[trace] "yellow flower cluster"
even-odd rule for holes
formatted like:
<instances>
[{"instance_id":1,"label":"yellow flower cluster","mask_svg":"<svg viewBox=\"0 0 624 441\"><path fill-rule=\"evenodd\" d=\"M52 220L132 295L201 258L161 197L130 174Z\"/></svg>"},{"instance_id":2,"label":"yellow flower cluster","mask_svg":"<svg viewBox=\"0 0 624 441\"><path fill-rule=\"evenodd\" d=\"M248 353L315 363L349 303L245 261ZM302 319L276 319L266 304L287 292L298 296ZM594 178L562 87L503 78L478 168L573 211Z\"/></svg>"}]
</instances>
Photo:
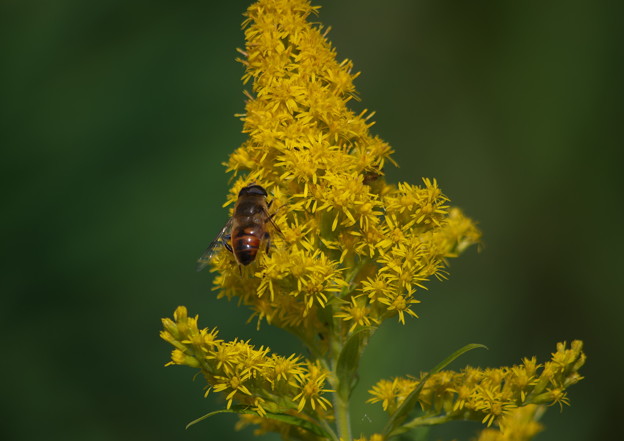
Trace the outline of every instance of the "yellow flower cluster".
<instances>
[{"instance_id":1,"label":"yellow flower cluster","mask_svg":"<svg viewBox=\"0 0 624 441\"><path fill-rule=\"evenodd\" d=\"M218 334L217 330L199 329L197 325L197 317L189 317L185 307L180 306L175 311L173 320L167 318L163 319L164 330L160 334L163 339L174 346L169 365L185 365L199 369L209 385L206 394L211 390L224 393L227 401L227 409L231 408L233 402L246 405L260 415L264 415L268 412L279 413L288 413L300 416L310 415L326 417L324 412L331 407L331 403L324 397L324 393L330 391L324 388L328 372L318 364L294 355L287 357L271 354L269 348L256 349L248 342L237 340L226 342L217 338Z\"/></svg>"},{"instance_id":2,"label":"yellow flower cluster","mask_svg":"<svg viewBox=\"0 0 624 441\"><path fill-rule=\"evenodd\" d=\"M327 30L307 20L317 10L306 0L260 0L248 8L244 24L247 43L241 61L246 67L244 82L253 81L242 119L248 138L230 157L227 167L236 176L226 205L234 203L241 188L254 182L268 190L272 214L282 234L273 233L270 253L261 251L255 261L241 272L231 254L225 250L212 262L218 296L235 297L251 307L259 325L262 320L297 333L315 353L323 353L329 334L337 334L344 338L359 328L378 325L385 319L395 315L403 323L406 316L417 316L411 307L418 302L415 294L432 276L444 278L446 261L480 239L480 234L473 223L456 208L451 208L435 180L423 179L423 185L385 183L383 168L391 159L392 147L369 132L371 115L366 112L356 114L346 106L355 95L351 60L337 61L335 51L326 39Z\"/></svg>"},{"instance_id":3,"label":"yellow flower cluster","mask_svg":"<svg viewBox=\"0 0 624 441\"><path fill-rule=\"evenodd\" d=\"M568 404L566 388L582 379L578 371L585 362L581 341L573 341L569 348L563 343L559 343L550 360L542 365L537 363L535 357L523 359L522 364L494 369L484 369L468 367L459 372L447 371L438 372L427 379L418 397L418 401L425 415L414 420L413 425L425 424L428 419L443 416L445 420L478 420L489 426L493 423L504 429L506 424L526 417L528 411L515 411L520 407L530 405ZM385 411L392 414L411 392L417 388L420 380L408 378L396 378L392 380L381 380L368 392L373 396L367 401L371 403L381 402ZM507 434L517 433L507 427Z\"/></svg>"},{"instance_id":4,"label":"yellow flower cluster","mask_svg":"<svg viewBox=\"0 0 624 441\"><path fill-rule=\"evenodd\" d=\"M476 441L529 441L536 435L543 430L543 426L537 422L544 410L544 406L536 405L526 405L512 410L502 417L499 428L487 428L481 431Z\"/></svg>"}]
</instances>

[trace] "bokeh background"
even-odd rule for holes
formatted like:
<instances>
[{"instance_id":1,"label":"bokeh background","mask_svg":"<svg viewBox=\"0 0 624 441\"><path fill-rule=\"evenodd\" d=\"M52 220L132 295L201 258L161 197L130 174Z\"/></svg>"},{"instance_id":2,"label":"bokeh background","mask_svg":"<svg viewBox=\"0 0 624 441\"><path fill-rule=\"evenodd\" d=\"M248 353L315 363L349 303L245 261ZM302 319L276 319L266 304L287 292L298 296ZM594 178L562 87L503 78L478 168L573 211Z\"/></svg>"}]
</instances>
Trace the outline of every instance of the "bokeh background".
<instances>
[{"instance_id":1,"label":"bokeh background","mask_svg":"<svg viewBox=\"0 0 624 441\"><path fill-rule=\"evenodd\" d=\"M235 62L235 48L244 46L240 23L248 1L4 0L0 3L0 90L2 161L1 347L3 352L0 437L6 440L178 440L251 439L251 431L232 432L235 416L223 415L185 431L185 423L223 405L216 397L202 398L202 381L193 382L190 368L163 368L171 348L159 339L160 319L182 303L200 315L203 326L218 326L225 338L244 338L286 354L302 350L295 340L276 329L244 324L249 313L232 302L216 301L209 272L195 273L194 261L224 223L227 177L221 164L244 139L235 113L243 111L242 66ZM388 324L375 335L363 359L364 371L354 401L363 403L368 388L379 378L424 371L459 347L474 341L488 345L489 351L472 351L453 365L495 366L516 363L525 355L547 359L559 340L584 339L588 356L584 381L570 390L571 408L552 408L543 420L549 429L536 438L541 441L607 439L621 431L623 289L621 79L622 8L614 3L562 0L528 2L404 0L322 2L320 21L333 27L330 36L341 58L350 57L362 74L356 83L362 100L356 107L377 110L375 131L394 146L400 169L388 169L389 180L419 183L421 176L436 177L446 194L479 223L485 235L483 252L472 250L452 264L450 281L431 284L417 310L421 318L403 326ZM385 422L378 406L355 404L353 418L355 433L379 430ZM460 422L433 434L440 439L470 439L478 425Z\"/></svg>"}]
</instances>

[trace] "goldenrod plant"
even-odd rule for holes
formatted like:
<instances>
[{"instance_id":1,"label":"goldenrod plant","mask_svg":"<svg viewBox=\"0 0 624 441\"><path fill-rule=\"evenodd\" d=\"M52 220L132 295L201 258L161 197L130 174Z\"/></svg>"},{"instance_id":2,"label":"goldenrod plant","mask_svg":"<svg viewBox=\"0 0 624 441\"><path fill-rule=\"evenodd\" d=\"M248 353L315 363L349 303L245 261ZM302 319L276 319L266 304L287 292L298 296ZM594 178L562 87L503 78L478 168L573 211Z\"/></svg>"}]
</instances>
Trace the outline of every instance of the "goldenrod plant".
<instances>
[{"instance_id":1,"label":"goldenrod plant","mask_svg":"<svg viewBox=\"0 0 624 441\"><path fill-rule=\"evenodd\" d=\"M350 100L357 99L351 60L336 61L336 51L327 40L328 29L314 21L319 8L304 0L259 0L247 9L244 24L246 43L240 61L245 65L244 84L251 84L242 118L247 139L230 157L226 167L233 179L226 205L235 204L240 190L254 183L266 190L270 208L270 246L261 248L250 265L241 266L226 245L210 260L217 297L235 298L252 310L250 320L276 326L298 336L309 355L279 355L243 340L223 341L215 329L200 329L197 316L189 316L184 306L177 307L172 319L163 319L162 338L174 346L169 365L185 365L198 370L206 381L206 393L222 393L225 405L194 422L225 411L239 414L238 428L254 424L256 435L276 431L284 440L379 441L406 436L415 429L456 420L473 420L484 424L478 440L529 440L543 428L537 421L547 406L568 404L567 387L582 379L578 372L585 360L580 341L558 344L551 360L541 363L534 358L524 358L518 365L493 369L467 367L459 371L446 370L447 365L465 352L481 345L468 345L419 375L381 380L370 389L370 403L380 403L389 418L383 432L356 437L351 433L349 402L357 377L360 357L377 328L390 318L402 323L416 316L420 295L432 278L446 279L447 261L480 241L480 230L457 208L451 206L435 179L423 178L421 183L387 183L383 168L392 162L392 147L370 132L372 112L355 113L347 107Z\"/></svg>"}]
</instances>

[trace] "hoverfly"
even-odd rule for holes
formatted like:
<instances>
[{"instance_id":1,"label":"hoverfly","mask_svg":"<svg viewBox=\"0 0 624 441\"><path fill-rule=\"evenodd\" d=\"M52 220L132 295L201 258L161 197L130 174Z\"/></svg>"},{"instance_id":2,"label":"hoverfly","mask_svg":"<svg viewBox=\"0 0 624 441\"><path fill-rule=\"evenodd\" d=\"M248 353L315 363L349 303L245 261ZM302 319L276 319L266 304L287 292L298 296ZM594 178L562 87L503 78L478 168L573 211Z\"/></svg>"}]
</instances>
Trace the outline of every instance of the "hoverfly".
<instances>
[{"instance_id":1,"label":"hoverfly","mask_svg":"<svg viewBox=\"0 0 624 441\"><path fill-rule=\"evenodd\" d=\"M244 266L248 265L254 261L261 246L266 241L268 252L270 244L270 235L266 228L269 222L278 233L282 233L272 220L273 215L270 215L268 211L272 202L266 203L267 191L261 186L254 183L241 189L232 215L215 239L197 261L197 272L201 270L208 265L221 246L232 252L237 263Z\"/></svg>"}]
</instances>

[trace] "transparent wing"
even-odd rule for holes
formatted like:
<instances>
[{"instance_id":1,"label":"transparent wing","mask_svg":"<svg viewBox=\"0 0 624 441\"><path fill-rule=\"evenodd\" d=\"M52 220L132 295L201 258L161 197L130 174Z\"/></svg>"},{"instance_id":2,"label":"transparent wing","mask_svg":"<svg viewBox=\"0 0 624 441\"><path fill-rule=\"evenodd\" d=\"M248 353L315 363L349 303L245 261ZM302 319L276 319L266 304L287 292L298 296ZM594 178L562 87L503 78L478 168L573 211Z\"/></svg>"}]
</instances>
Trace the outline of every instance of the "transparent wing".
<instances>
[{"instance_id":1,"label":"transparent wing","mask_svg":"<svg viewBox=\"0 0 624 441\"><path fill-rule=\"evenodd\" d=\"M226 241L225 237L230 234L233 221L233 218L230 218L222 229L217 236L200 257L197 261L196 271L200 271L208 265L213 257L219 250L221 246L223 246Z\"/></svg>"}]
</instances>

